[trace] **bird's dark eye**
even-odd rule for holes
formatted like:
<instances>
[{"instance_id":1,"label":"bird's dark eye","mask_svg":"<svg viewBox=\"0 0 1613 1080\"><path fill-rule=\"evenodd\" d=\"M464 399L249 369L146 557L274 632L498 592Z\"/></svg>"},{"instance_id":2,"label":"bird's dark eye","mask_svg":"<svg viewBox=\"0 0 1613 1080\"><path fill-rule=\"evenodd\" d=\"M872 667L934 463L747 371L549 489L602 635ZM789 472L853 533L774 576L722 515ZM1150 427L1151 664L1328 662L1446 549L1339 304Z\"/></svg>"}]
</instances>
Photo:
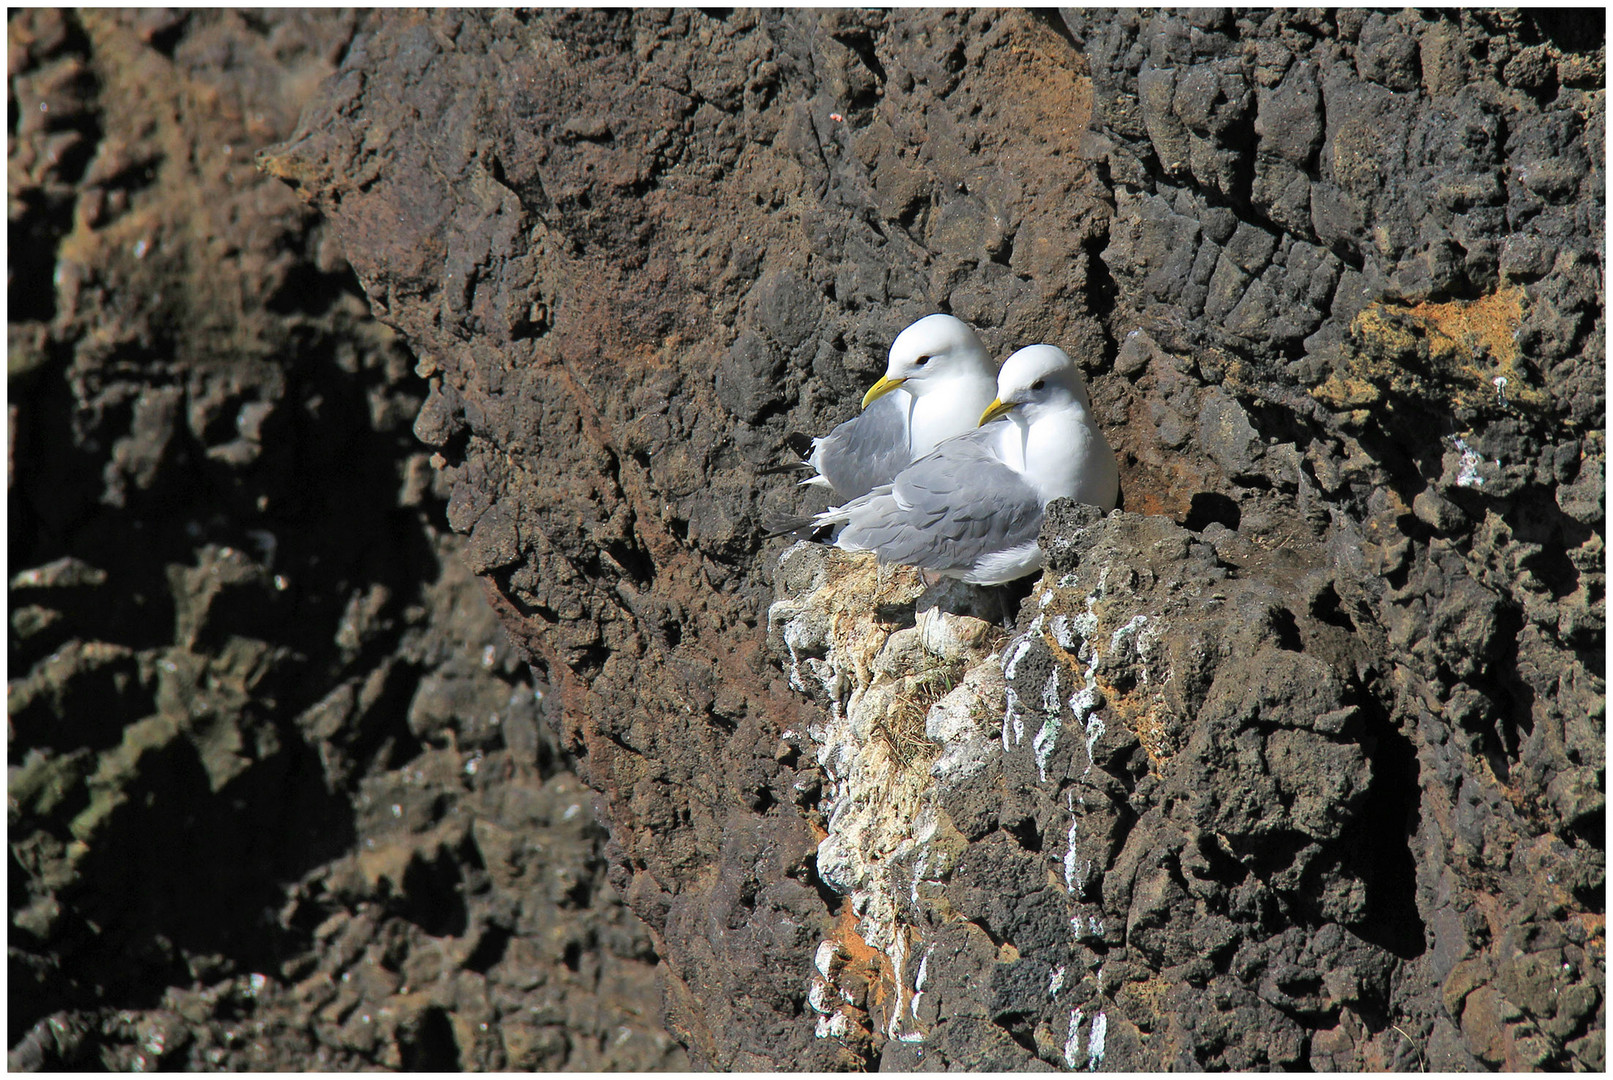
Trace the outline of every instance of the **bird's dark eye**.
<instances>
[{"instance_id":1,"label":"bird's dark eye","mask_svg":"<svg viewBox=\"0 0 1613 1080\"><path fill-rule=\"evenodd\" d=\"M916 366L921 367L927 364L932 357L929 355L921 355L916 359L915 364Z\"/></svg>"},{"instance_id":2,"label":"bird's dark eye","mask_svg":"<svg viewBox=\"0 0 1613 1080\"><path fill-rule=\"evenodd\" d=\"M1045 385L1045 380L1039 379L1032 384L1031 389L1038 391L1043 389Z\"/></svg>"}]
</instances>

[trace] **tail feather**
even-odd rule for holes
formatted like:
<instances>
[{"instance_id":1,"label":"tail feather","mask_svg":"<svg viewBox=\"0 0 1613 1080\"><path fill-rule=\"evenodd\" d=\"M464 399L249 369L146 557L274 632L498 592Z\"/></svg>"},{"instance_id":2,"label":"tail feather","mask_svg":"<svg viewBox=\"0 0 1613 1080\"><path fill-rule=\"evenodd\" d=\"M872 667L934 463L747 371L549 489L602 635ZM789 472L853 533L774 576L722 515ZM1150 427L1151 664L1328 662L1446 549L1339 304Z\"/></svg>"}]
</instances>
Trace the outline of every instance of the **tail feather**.
<instances>
[{"instance_id":1,"label":"tail feather","mask_svg":"<svg viewBox=\"0 0 1613 1080\"><path fill-rule=\"evenodd\" d=\"M765 533L765 538L770 539L788 535L795 535L799 538L808 539L818 529L817 516L812 515L771 514L763 518L761 523Z\"/></svg>"},{"instance_id":2,"label":"tail feather","mask_svg":"<svg viewBox=\"0 0 1613 1080\"><path fill-rule=\"evenodd\" d=\"M815 471L811 464L803 460L803 461L790 462L757 470L756 475L762 476L809 471Z\"/></svg>"}]
</instances>

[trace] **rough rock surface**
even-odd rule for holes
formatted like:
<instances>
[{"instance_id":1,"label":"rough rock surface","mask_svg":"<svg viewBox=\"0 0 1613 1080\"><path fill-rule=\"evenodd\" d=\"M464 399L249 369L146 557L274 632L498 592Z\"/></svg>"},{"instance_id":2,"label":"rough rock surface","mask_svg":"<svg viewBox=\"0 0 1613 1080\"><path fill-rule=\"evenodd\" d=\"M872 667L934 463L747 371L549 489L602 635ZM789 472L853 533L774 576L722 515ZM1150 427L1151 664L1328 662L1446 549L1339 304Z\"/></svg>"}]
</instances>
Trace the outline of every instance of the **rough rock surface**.
<instances>
[{"instance_id":1,"label":"rough rock surface","mask_svg":"<svg viewBox=\"0 0 1613 1080\"><path fill-rule=\"evenodd\" d=\"M788 656L791 685L825 705L824 720L781 735L792 748L811 752L824 775L824 785L803 791L809 819L825 834L818 845L816 869L824 884L849 898L836 923L816 949L807 1003L819 1015L814 1032L871 1055L878 1040L917 1045L928 1037L919 1024L934 934L920 929L919 910L934 914L933 924L946 924L951 897L937 902L936 891L950 880L969 842L946 811L952 798L979 802L981 771L992 755L982 727L1003 710L1003 666L996 648L1005 635L991 620L1000 614L997 592L947 583L925 591L915 570L880 568L871 554L849 555L804 541L782 556L779 578L781 597L767 612L774 650Z\"/></svg>"},{"instance_id":2,"label":"rough rock surface","mask_svg":"<svg viewBox=\"0 0 1613 1080\"><path fill-rule=\"evenodd\" d=\"M373 319L329 232L283 185L255 169L254 151L290 132L305 101L348 49L355 19L346 13L28 12L11 12L9 367L9 1065L21 1069L679 1068L686 1055L657 1024L654 956L647 933L610 892L590 793L561 767L540 683L503 638L443 520L447 491L409 430L425 392L397 335Z\"/></svg>"},{"instance_id":3,"label":"rough rock surface","mask_svg":"<svg viewBox=\"0 0 1613 1080\"><path fill-rule=\"evenodd\" d=\"M433 376L415 431L447 458L455 486L448 512L507 627L556 684L579 773L600 792L619 856L613 882L654 931L667 979L668 1022L699 1062L729 1068L856 1066L878 1049L815 1036L805 966L833 922L838 899L816 874L817 837L800 811L820 770L780 737L812 715L765 646L771 558L759 557L761 515L795 496L785 479L758 485L756 471L784 458L787 437L846 417L902 325L943 305L983 327L992 346L1036 335L1101 355L1104 335L1087 298L1087 267L1108 209L1075 154L1086 129L1088 94L1056 29L1025 14L695 13L659 11L405 16L377 18L296 138L266 162L322 205L379 312L405 334Z\"/></svg>"},{"instance_id":4,"label":"rough rock surface","mask_svg":"<svg viewBox=\"0 0 1613 1080\"><path fill-rule=\"evenodd\" d=\"M1124 1012L1170 1064L1602 1069L1605 1018L1604 317L1602 250L1605 76L1601 22L1546 14L1232 14L1208 11L1151 17L1068 14L1065 20L1090 63L1103 143L1094 150L1115 188L1116 214L1102 258L1117 282L1120 322L1141 328L1116 357L1131 434L1194 463L1183 535L1166 540L1189 555L1177 568L1140 563L1190 590L1225 565L1236 582L1221 604L1253 604L1211 662L1178 652L1119 659L1123 692L1109 707L1149 755L1120 819L1139 815L1116 852L1092 851L1107 917L1126 921L1124 961L1164 984ZM1110 523L1079 567L1139 565L1130 524ZM1171 634L1170 603L1125 601L1099 628L1113 632L1127 613ZM1130 680L1149 674L1166 707L1146 708ZM1254 1020L1254 1037L1230 1038L1227 1023L1241 1014ZM1182 732L1170 717L1186 705L1198 728ZM1251 581L1276 587L1270 605L1250 595Z\"/></svg>"},{"instance_id":5,"label":"rough rock surface","mask_svg":"<svg viewBox=\"0 0 1613 1080\"><path fill-rule=\"evenodd\" d=\"M1067 13L1061 22L1021 13L649 12L379 14L367 21L295 137L263 160L322 209L380 316L403 333L432 381L414 432L440 452L452 523L508 632L558 690L564 737L612 830L611 881L650 927L666 980L666 1020L698 1064L722 1067L1602 1067L1604 1061L1603 266L1605 66L1600 21L1535 14ZM994 352L1045 339L1080 357L1122 464L1123 510L1105 519L1062 506L1043 532L1051 563L1004 643L931 632L835 586L866 572L766 546L759 519L805 497L759 471L851 411L896 329L938 308L977 323ZM936 648L967 638L919 740L874 729L929 703ZM995 667L1004 697L983 731Z\"/></svg>"}]
</instances>

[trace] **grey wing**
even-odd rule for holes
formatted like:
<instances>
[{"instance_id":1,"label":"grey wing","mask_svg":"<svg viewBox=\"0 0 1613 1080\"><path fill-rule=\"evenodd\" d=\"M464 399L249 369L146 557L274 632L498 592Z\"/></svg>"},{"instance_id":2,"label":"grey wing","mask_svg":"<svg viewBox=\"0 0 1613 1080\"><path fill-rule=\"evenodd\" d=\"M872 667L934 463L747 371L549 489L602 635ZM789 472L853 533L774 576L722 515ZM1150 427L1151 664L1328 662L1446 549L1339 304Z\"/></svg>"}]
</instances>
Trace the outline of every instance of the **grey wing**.
<instances>
[{"instance_id":1,"label":"grey wing","mask_svg":"<svg viewBox=\"0 0 1613 1080\"><path fill-rule=\"evenodd\" d=\"M809 461L843 501L857 498L878 486L890 483L910 462L908 434L908 416L909 394L899 390L879 398L857 416L837 426L827 435L815 440L815 449Z\"/></svg>"},{"instance_id":2,"label":"grey wing","mask_svg":"<svg viewBox=\"0 0 1613 1080\"><path fill-rule=\"evenodd\" d=\"M855 507L837 541L844 547L876 551L882 560L943 572L972 567L983 556L1035 541L1043 516L1038 494L991 451L996 436L981 430L950 439L900 473L887 492L875 493Z\"/></svg>"}]
</instances>

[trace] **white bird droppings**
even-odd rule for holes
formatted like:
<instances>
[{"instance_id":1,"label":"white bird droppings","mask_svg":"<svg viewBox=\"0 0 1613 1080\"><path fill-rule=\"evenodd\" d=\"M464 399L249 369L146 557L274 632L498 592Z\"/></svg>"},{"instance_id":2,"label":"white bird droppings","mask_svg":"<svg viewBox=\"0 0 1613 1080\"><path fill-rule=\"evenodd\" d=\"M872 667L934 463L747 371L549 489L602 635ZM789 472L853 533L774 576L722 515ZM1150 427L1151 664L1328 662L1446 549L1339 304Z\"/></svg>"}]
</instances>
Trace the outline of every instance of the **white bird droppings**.
<instances>
[{"instance_id":1,"label":"white bird droppings","mask_svg":"<svg viewBox=\"0 0 1613 1080\"><path fill-rule=\"evenodd\" d=\"M1019 640L1004 667L1004 675L1006 679L1011 680L1015 677L1015 672L1019 663L1032 646L1031 636L1027 635Z\"/></svg>"},{"instance_id":2,"label":"white bird droppings","mask_svg":"<svg viewBox=\"0 0 1613 1080\"><path fill-rule=\"evenodd\" d=\"M825 940L820 943L815 955L814 965L824 978L829 978L831 974L831 966L838 950L838 946L833 941Z\"/></svg>"},{"instance_id":3,"label":"white bird droppings","mask_svg":"<svg viewBox=\"0 0 1613 1080\"><path fill-rule=\"evenodd\" d=\"M1089 1071L1095 1071L1103 1061L1105 1054L1106 1032L1107 1024L1106 1013L1100 1011L1093 1019L1088 1040L1088 1059L1087 1066Z\"/></svg>"},{"instance_id":4,"label":"white bird droppings","mask_svg":"<svg viewBox=\"0 0 1613 1080\"><path fill-rule=\"evenodd\" d=\"M1075 1059L1080 1051L1080 1038L1079 1027L1083 1014L1081 1009L1073 1009L1070 1014L1069 1033L1063 1048L1063 1053L1067 1067L1076 1068Z\"/></svg>"},{"instance_id":5,"label":"white bird droppings","mask_svg":"<svg viewBox=\"0 0 1613 1080\"><path fill-rule=\"evenodd\" d=\"M1077 889L1079 863L1076 851L1077 822L1072 809L1072 819L1070 823L1067 840L1067 850L1063 860L1064 866L1064 876L1067 887L1073 892Z\"/></svg>"},{"instance_id":6,"label":"white bird droppings","mask_svg":"<svg viewBox=\"0 0 1613 1080\"><path fill-rule=\"evenodd\" d=\"M1106 1051L1107 1017L1101 1010L1093 1016L1088 1034L1085 1064L1087 1071L1096 1071L1103 1062ZM1072 1069L1079 1067L1076 1060L1081 1051L1081 1038L1079 1028L1084 1015L1082 1009L1075 1009L1071 1011L1069 1035L1064 1046L1064 1055L1067 1066Z\"/></svg>"},{"instance_id":7,"label":"white bird droppings","mask_svg":"<svg viewBox=\"0 0 1613 1080\"><path fill-rule=\"evenodd\" d=\"M1483 462L1482 456L1468 446L1461 437L1453 437L1454 446L1461 455L1460 465L1456 485L1465 488L1480 487L1485 483L1484 479L1478 472L1478 468Z\"/></svg>"}]
</instances>

